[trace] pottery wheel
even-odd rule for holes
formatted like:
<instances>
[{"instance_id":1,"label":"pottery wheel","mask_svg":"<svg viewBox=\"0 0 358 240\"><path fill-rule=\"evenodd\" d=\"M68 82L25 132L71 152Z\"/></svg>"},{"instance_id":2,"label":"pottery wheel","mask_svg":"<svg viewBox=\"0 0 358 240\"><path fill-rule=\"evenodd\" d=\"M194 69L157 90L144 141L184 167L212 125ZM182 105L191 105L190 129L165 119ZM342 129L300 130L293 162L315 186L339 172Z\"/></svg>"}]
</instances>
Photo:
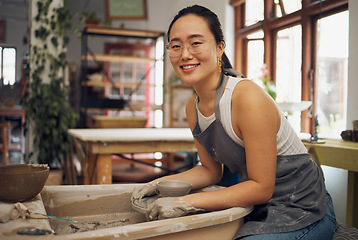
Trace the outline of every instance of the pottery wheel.
<instances>
[{"instance_id":1,"label":"pottery wheel","mask_svg":"<svg viewBox=\"0 0 358 240\"><path fill-rule=\"evenodd\" d=\"M148 197L144 198L135 200L132 202L132 207L137 211L142 213L146 213L147 206L159 198L159 196L158 195L154 195L156 196Z\"/></svg>"}]
</instances>

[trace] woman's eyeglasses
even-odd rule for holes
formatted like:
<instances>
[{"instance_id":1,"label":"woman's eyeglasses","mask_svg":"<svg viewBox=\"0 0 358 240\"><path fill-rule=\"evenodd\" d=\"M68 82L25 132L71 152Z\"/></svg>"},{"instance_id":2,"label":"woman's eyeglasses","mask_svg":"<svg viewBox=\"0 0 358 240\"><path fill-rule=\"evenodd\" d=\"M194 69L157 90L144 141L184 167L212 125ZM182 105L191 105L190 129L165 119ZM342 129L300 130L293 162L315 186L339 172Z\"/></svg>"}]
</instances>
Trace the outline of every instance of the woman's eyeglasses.
<instances>
[{"instance_id":1,"label":"woman's eyeglasses","mask_svg":"<svg viewBox=\"0 0 358 240\"><path fill-rule=\"evenodd\" d=\"M165 45L166 49L167 50L170 57L177 57L181 55L183 50L184 44L188 50L193 54L198 54L204 51L205 49L205 43L209 40L214 39L216 38L203 39L205 38L194 38L185 43L182 43L178 41L172 41Z\"/></svg>"}]
</instances>

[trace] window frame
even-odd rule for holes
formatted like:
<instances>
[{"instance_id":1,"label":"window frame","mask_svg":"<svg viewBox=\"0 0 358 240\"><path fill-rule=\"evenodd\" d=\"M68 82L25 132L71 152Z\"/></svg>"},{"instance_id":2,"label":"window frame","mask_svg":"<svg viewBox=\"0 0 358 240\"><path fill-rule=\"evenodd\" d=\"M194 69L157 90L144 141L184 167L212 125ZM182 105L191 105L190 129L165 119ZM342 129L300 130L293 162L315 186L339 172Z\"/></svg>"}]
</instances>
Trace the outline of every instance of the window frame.
<instances>
[{"instance_id":1,"label":"window frame","mask_svg":"<svg viewBox=\"0 0 358 240\"><path fill-rule=\"evenodd\" d=\"M277 31L299 24L302 26L302 92L302 101L311 101L311 81L313 81L313 99L312 112L315 113L315 94L314 90L315 84L315 74L312 73L316 67L316 36L315 32L317 20L323 17L348 10L348 0L324 0L318 1L306 0L302 0L302 8L297 11L278 18L274 17L270 17L270 13L274 5L274 0L264 0L264 20L258 22L249 26L245 26L245 0L231 0L230 3L235 9L235 68L246 76L247 74L247 59L248 55L247 48L247 41L246 37L250 34L261 29L264 33L264 61L271 76L275 83L276 55L276 37ZM301 132L307 132L313 134L314 130L314 117L310 116L309 110L306 110L301 112Z\"/></svg>"}]
</instances>

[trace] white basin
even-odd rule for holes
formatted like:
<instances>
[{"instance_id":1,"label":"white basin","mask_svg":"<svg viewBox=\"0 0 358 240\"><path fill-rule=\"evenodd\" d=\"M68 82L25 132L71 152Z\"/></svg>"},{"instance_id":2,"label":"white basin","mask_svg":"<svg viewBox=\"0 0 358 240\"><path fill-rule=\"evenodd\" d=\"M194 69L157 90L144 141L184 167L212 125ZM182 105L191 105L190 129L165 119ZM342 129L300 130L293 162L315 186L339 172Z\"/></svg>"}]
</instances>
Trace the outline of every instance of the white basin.
<instances>
[{"instance_id":1,"label":"white basin","mask_svg":"<svg viewBox=\"0 0 358 240\"><path fill-rule=\"evenodd\" d=\"M309 108L312 104L312 102L310 101L302 101L300 102L283 102L277 103L278 106L280 110L284 112L291 113L297 111L303 111Z\"/></svg>"}]
</instances>

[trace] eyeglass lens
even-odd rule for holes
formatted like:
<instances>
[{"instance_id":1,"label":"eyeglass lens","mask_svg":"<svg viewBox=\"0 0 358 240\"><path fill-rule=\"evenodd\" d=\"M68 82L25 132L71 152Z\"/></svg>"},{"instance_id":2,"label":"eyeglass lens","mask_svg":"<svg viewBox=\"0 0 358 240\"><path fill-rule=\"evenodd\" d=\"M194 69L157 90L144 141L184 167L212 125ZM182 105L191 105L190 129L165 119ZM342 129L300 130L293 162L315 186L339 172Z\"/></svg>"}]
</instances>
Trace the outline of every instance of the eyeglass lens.
<instances>
[{"instance_id":1,"label":"eyeglass lens","mask_svg":"<svg viewBox=\"0 0 358 240\"><path fill-rule=\"evenodd\" d=\"M196 54L201 53L204 49L204 44L207 40L208 39L198 38L194 38L185 43L184 44L178 41L172 41L167 44L166 48L170 56L174 57L178 56L182 54L183 49L184 45L192 54Z\"/></svg>"}]
</instances>

